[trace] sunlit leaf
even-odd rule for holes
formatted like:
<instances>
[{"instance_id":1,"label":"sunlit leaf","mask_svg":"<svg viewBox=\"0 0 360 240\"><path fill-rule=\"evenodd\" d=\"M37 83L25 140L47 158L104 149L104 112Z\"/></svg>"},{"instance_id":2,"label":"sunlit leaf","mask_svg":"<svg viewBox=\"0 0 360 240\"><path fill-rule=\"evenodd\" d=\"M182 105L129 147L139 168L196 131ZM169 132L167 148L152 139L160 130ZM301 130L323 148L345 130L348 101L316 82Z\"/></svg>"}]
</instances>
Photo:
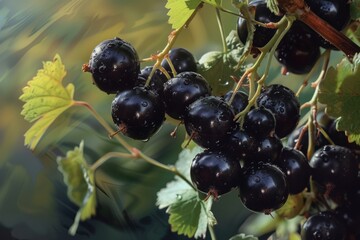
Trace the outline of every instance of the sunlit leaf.
<instances>
[{"instance_id":1,"label":"sunlit leaf","mask_svg":"<svg viewBox=\"0 0 360 240\"><path fill-rule=\"evenodd\" d=\"M356 55L354 58L354 64L350 63L348 59L343 59L337 66L336 68L330 68L327 73L326 78L321 82L319 94L319 101L327 106L326 109L327 113L331 116L339 119L337 126L338 131L345 131L349 135L356 135L360 134L360 121L358 121L360 114L360 65L359 63L360 55Z\"/></svg>"},{"instance_id":2,"label":"sunlit leaf","mask_svg":"<svg viewBox=\"0 0 360 240\"><path fill-rule=\"evenodd\" d=\"M190 238L194 237L197 238L204 238L209 224L212 226L216 224L216 220L211 211L212 202L211 198L206 201L200 199L197 191L184 181L178 177L173 181L169 182L166 187L160 190L157 195L157 204L160 209L167 208L166 212L169 213L169 221L172 231ZM189 178L190 165L192 160L200 150L198 147L191 150L185 149L179 156L179 158L176 164L177 169Z\"/></svg>"},{"instance_id":3,"label":"sunlit leaf","mask_svg":"<svg viewBox=\"0 0 360 240\"><path fill-rule=\"evenodd\" d=\"M173 29L178 29L182 27L183 27L186 22L192 15L198 6L201 2L201 0L168 0L165 6L169 10L167 15L169 16L169 22L172 26Z\"/></svg>"},{"instance_id":4,"label":"sunlit leaf","mask_svg":"<svg viewBox=\"0 0 360 240\"><path fill-rule=\"evenodd\" d=\"M59 157L57 160L59 171L63 173L64 181L68 188L68 196L71 201L81 208L79 210L77 213L73 224L69 230L70 234L75 235L80 220L83 221L90 218L95 215L96 209L96 194L94 184L94 173L88 166L84 158L83 150L84 146L83 140L79 146L73 150L68 152L65 158Z\"/></svg>"},{"instance_id":5,"label":"sunlit leaf","mask_svg":"<svg viewBox=\"0 0 360 240\"><path fill-rule=\"evenodd\" d=\"M36 121L25 134L25 145L29 146L31 150L34 149L45 132L58 116L70 107L73 103L74 88L73 84L68 84L65 88L62 84L62 81L66 74L65 67L62 63L60 56L56 55L52 61L45 62L43 65L43 69L40 69L35 77L29 81L27 86L23 88L23 94L20 96L20 100L24 101L23 109L21 113L27 121L32 122Z\"/></svg>"}]
</instances>

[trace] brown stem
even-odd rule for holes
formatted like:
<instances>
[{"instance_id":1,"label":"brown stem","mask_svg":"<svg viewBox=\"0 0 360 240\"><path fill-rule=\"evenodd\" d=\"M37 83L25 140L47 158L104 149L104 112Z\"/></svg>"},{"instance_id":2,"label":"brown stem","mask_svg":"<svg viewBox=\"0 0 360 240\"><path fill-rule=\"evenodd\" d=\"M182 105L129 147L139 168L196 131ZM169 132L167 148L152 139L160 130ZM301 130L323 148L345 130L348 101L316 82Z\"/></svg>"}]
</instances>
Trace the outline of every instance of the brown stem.
<instances>
[{"instance_id":1,"label":"brown stem","mask_svg":"<svg viewBox=\"0 0 360 240\"><path fill-rule=\"evenodd\" d=\"M338 31L310 10L302 12L301 16L299 14L299 19L318 33L324 38L340 50L344 52L349 59L352 59L355 54L360 52L360 47L353 42L346 36L342 33Z\"/></svg>"}]
</instances>

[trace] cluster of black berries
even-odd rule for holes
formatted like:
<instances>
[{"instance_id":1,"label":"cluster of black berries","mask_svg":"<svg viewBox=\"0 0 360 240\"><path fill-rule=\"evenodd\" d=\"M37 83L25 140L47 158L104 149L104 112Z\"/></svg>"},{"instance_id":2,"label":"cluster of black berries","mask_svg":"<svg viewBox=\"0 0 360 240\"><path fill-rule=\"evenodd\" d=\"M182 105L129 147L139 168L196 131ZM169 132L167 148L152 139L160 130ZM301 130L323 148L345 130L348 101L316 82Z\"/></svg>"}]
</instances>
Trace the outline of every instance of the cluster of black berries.
<instances>
[{"instance_id":1,"label":"cluster of black berries","mask_svg":"<svg viewBox=\"0 0 360 240\"><path fill-rule=\"evenodd\" d=\"M92 53L88 64L83 65L83 70L91 73L95 84L99 89L109 94L117 94L111 105L111 113L113 121L121 132L125 135L133 139L140 140L146 140L159 130L165 119L165 111L170 114L172 106L164 100L169 98L168 93L172 90L167 90L168 80L164 74L160 71L156 70L149 83L146 82L152 70L152 67L145 67L140 72L140 63L138 55L136 51L131 44L119 38L105 40L95 47ZM169 57L177 73L186 72L186 75L179 74L170 80L173 82L178 80L182 81L188 75L199 77L195 72L197 66L194 58L191 53L182 48L177 48L169 52ZM164 69L172 76L172 69L165 59L161 64ZM198 94L203 94L203 88L199 85L199 93L192 92L194 98ZM178 89L173 89L174 93L178 93L182 91L181 87ZM208 89L207 81L203 80L202 84ZM186 95L184 100L191 102ZM186 85L188 80L183 83Z\"/></svg>"},{"instance_id":2,"label":"cluster of black berries","mask_svg":"<svg viewBox=\"0 0 360 240\"><path fill-rule=\"evenodd\" d=\"M320 47L327 49L337 50L336 48L305 24L299 21L295 21L293 25L281 41L275 51L275 58L285 67L286 71L298 74L303 74L307 73L312 69L320 55ZM342 30L347 26L350 21L350 5L348 1L340 0L306 0L305 2L314 13L327 22L337 30ZM248 5L255 8L255 14L254 19L263 23L277 22L282 18L273 13L267 8L265 0L253 0ZM276 29L266 28L260 26L256 26L253 38L252 46L254 51L265 46L275 34ZM240 17L238 20L237 27L239 38L245 44L248 33L246 20Z\"/></svg>"},{"instance_id":3,"label":"cluster of black berries","mask_svg":"<svg viewBox=\"0 0 360 240\"><path fill-rule=\"evenodd\" d=\"M300 105L294 93L286 87L278 84L273 84L264 88L257 100L256 106L246 113L242 120L238 122L234 121L236 115L242 111L248 104L248 95L240 90L234 96L231 105L227 104L234 92L229 92L221 98L212 96L201 98L190 105L184 118L184 122L187 132L195 142L206 150L195 157L191 167L191 178L199 191L216 196L229 192L233 188L238 188L240 197L244 205L252 211L269 213L274 210L280 208L286 201L289 194L296 194L304 190L308 184L310 173L309 166L305 157L300 151L284 147L280 139L288 135L295 129L300 117Z\"/></svg>"},{"instance_id":4,"label":"cluster of black berries","mask_svg":"<svg viewBox=\"0 0 360 240\"><path fill-rule=\"evenodd\" d=\"M315 210L302 227L302 239L313 239L314 235L318 239L351 239L360 234L360 229L356 226L360 226L360 209L359 205L360 199L360 171L359 166L360 162L358 152L360 147L354 143L349 142L344 132L336 130L336 121L328 117L324 112L319 112L317 119L319 126L323 128L335 145L328 145L329 143L322 134L313 133L314 145L316 151L311 158L309 162L311 169L311 174L318 193L321 197L336 204L336 208L318 212ZM287 144L291 147L295 146L305 126L300 126L289 135ZM302 135L302 139L299 145L299 150L306 154L308 146L308 133L306 130Z\"/></svg>"}]
</instances>

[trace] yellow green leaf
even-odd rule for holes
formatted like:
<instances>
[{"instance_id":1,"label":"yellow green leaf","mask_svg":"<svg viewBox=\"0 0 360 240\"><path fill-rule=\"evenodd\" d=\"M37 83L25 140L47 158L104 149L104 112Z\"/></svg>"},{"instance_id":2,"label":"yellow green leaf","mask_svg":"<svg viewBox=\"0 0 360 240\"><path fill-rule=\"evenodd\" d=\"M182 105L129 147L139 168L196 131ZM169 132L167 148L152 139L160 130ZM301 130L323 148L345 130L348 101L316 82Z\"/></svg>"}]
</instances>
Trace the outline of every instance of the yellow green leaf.
<instances>
[{"instance_id":1,"label":"yellow green leaf","mask_svg":"<svg viewBox=\"0 0 360 240\"><path fill-rule=\"evenodd\" d=\"M172 26L173 29L178 29L182 27L183 27L186 22L192 15L198 6L201 2L201 0L168 0L165 6L169 11L167 15L169 16L169 22Z\"/></svg>"},{"instance_id":2,"label":"yellow green leaf","mask_svg":"<svg viewBox=\"0 0 360 240\"><path fill-rule=\"evenodd\" d=\"M73 103L74 88L73 84L68 84L66 87L61 83L66 74L65 67L62 63L60 56L56 55L52 61L43 62L43 69L40 69L35 77L26 84L28 85L22 89L23 93L19 99L25 102L21 113L27 121L32 122L36 121L25 134L25 145L29 146L30 149L34 149L47 129L55 120L58 116L70 107Z\"/></svg>"},{"instance_id":3,"label":"yellow green leaf","mask_svg":"<svg viewBox=\"0 0 360 240\"><path fill-rule=\"evenodd\" d=\"M81 208L78 211L73 224L69 230L70 234L75 235L80 220L83 221L88 219L95 215L96 211L96 193L94 183L94 172L88 166L85 160L83 152L84 145L83 140L79 146L73 150L68 152L65 158L58 157L57 161L59 170L63 175L65 184L67 185L68 189L67 193L70 200Z\"/></svg>"}]
</instances>

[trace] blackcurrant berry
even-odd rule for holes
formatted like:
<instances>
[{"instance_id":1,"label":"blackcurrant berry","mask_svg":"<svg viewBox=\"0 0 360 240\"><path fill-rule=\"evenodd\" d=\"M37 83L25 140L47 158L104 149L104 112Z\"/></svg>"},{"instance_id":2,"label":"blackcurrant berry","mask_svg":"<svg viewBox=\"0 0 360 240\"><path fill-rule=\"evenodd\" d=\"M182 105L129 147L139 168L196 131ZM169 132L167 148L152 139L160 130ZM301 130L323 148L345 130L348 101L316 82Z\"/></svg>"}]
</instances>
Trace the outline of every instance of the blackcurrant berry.
<instances>
[{"instance_id":1,"label":"blackcurrant berry","mask_svg":"<svg viewBox=\"0 0 360 240\"><path fill-rule=\"evenodd\" d=\"M286 68L286 71L291 72L297 74L303 74L308 73L312 69L320 55L320 50L319 46L315 42L315 38L311 30L304 24L300 22L295 21L292 27L286 34L279 44L275 52L275 56L278 61Z\"/></svg>"},{"instance_id":2,"label":"blackcurrant berry","mask_svg":"<svg viewBox=\"0 0 360 240\"><path fill-rule=\"evenodd\" d=\"M118 93L112 103L111 112L113 121L118 127L123 134L131 138L139 140L147 140L155 133L156 133L161 126L165 118L165 112L163 103L160 98L151 91L141 87L135 87L135 88Z\"/></svg>"},{"instance_id":3,"label":"blackcurrant berry","mask_svg":"<svg viewBox=\"0 0 360 240\"><path fill-rule=\"evenodd\" d=\"M305 0L306 3L315 14L327 22L333 27L337 30L343 30L347 25L350 21L350 5L348 1L342 0ZM331 49L336 50L337 48L332 45L318 34L316 34L316 40L319 45L327 49Z\"/></svg>"},{"instance_id":4,"label":"blackcurrant berry","mask_svg":"<svg viewBox=\"0 0 360 240\"><path fill-rule=\"evenodd\" d=\"M196 72L197 70L197 66L196 61L192 53L187 50L183 48L174 48L169 51L169 58L171 61L175 69L177 74L183 72ZM170 66L166 59L165 59L161 62L161 66L165 68L170 74L172 77L173 75Z\"/></svg>"},{"instance_id":5,"label":"blackcurrant berry","mask_svg":"<svg viewBox=\"0 0 360 240\"><path fill-rule=\"evenodd\" d=\"M265 0L254 0L249 3L249 7L255 7L255 20L264 23L274 22L278 22L281 18L280 16L277 16L273 13L267 8L267 4ZM253 39L253 46L257 48L264 47L271 39L275 35L276 29L267 28L256 25L254 34ZM246 19L239 17L237 24L237 31L240 41L245 44L248 35L247 24Z\"/></svg>"},{"instance_id":6,"label":"blackcurrant berry","mask_svg":"<svg viewBox=\"0 0 360 240\"><path fill-rule=\"evenodd\" d=\"M344 240L346 235L345 229L342 223L335 217L333 213L329 212L320 212L320 213L310 216L303 225L301 231L301 239L304 240Z\"/></svg>"},{"instance_id":7,"label":"blackcurrant berry","mask_svg":"<svg viewBox=\"0 0 360 240\"><path fill-rule=\"evenodd\" d=\"M151 78L150 83L147 87L148 89L152 91L157 95L159 95L162 99L163 95L164 83L160 78L153 78L155 77ZM136 86L145 86L147 79L146 77L143 77L143 75L139 75L136 81L135 82Z\"/></svg>"},{"instance_id":8,"label":"blackcurrant berry","mask_svg":"<svg viewBox=\"0 0 360 240\"><path fill-rule=\"evenodd\" d=\"M234 120L234 114L230 106L219 97L212 96L208 96L200 99L188 106L186 114L184 118L184 124L187 132L193 141L202 147L207 148L218 148L227 137L237 128L237 124Z\"/></svg>"},{"instance_id":9,"label":"blackcurrant berry","mask_svg":"<svg viewBox=\"0 0 360 240\"><path fill-rule=\"evenodd\" d=\"M210 86L206 80L199 74L194 72L184 72L179 74L175 77L167 81L164 85L164 100L166 112L168 115L175 119L182 120L184 117L185 111L187 106L199 98L211 95L211 90Z\"/></svg>"},{"instance_id":10,"label":"blackcurrant berry","mask_svg":"<svg viewBox=\"0 0 360 240\"><path fill-rule=\"evenodd\" d=\"M279 208L286 202L288 196L288 192L285 174L281 170L275 166L267 164L254 164L246 168L241 175L239 182L239 195L244 205L249 209L256 212L263 212L269 214L270 212Z\"/></svg>"},{"instance_id":11,"label":"blackcurrant berry","mask_svg":"<svg viewBox=\"0 0 360 240\"><path fill-rule=\"evenodd\" d=\"M152 80L159 81L160 83L160 79L163 83L166 82L168 80L164 74L158 69L157 69L153 75L152 78ZM148 78L153 68L153 66L147 66L142 69L141 70L140 76L141 76L146 79Z\"/></svg>"},{"instance_id":12,"label":"blackcurrant berry","mask_svg":"<svg viewBox=\"0 0 360 240\"><path fill-rule=\"evenodd\" d=\"M275 132L279 138L283 138L289 134L295 129L298 122L300 118L300 104L293 91L286 87L282 85L277 84L273 84L264 89L257 100L258 106L262 106L266 108L271 111L274 115L276 120L276 125Z\"/></svg>"},{"instance_id":13,"label":"blackcurrant berry","mask_svg":"<svg viewBox=\"0 0 360 240\"><path fill-rule=\"evenodd\" d=\"M109 40L105 40L95 47L90 57L89 64L85 66L84 71L88 71L91 72L95 85L101 90L109 94L118 92L125 89L129 89L135 86L135 82L138 76L140 69L139 59L136 51L131 44L119 38Z\"/></svg>"},{"instance_id":14,"label":"blackcurrant berry","mask_svg":"<svg viewBox=\"0 0 360 240\"><path fill-rule=\"evenodd\" d=\"M256 138L260 138L268 136L270 133L274 133L275 131L275 117L270 111L263 107L259 107L261 108L255 108L251 110L245 115L243 125L244 130L248 133Z\"/></svg>"},{"instance_id":15,"label":"blackcurrant berry","mask_svg":"<svg viewBox=\"0 0 360 240\"><path fill-rule=\"evenodd\" d=\"M333 145L326 145L315 152L311 159L309 164L312 168L312 174L313 180L322 186L330 186L339 188L344 189L351 187L354 182L356 182L357 177L358 173L358 168L359 160L357 156L349 149L344 147Z\"/></svg>"},{"instance_id":16,"label":"blackcurrant berry","mask_svg":"<svg viewBox=\"0 0 360 240\"><path fill-rule=\"evenodd\" d=\"M224 140L225 142L221 145L219 146L226 151L227 151L237 158L238 160L242 160L247 161L253 154L253 153L257 151L257 145L258 141L243 130L238 129L235 131L228 137Z\"/></svg>"},{"instance_id":17,"label":"blackcurrant berry","mask_svg":"<svg viewBox=\"0 0 360 240\"><path fill-rule=\"evenodd\" d=\"M220 195L224 194L228 192L234 187L236 187L237 182L241 173L241 168L239 162L234 160L231 155L221 151L205 150L205 151L196 155L192 162L190 173L191 179L193 183L199 191L209 194L213 195L215 198Z\"/></svg>"},{"instance_id":18,"label":"blackcurrant berry","mask_svg":"<svg viewBox=\"0 0 360 240\"><path fill-rule=\"evenodd\" d=\"M277 166L286 174L289 191L290 194L297 194L301 192L308 186L311 170L307 159L303 153L297 150L285 147L282 151L279 158L273 163Z\"/></svg>"},{"instance_id":19,"label":"blackcurrant berry","mask_svg":"<svg viewBox=\"0 0 360 240\"><path fill-rule=\"evenodd\" d=\"M281 140L275 135L271 136L269 135L262 138L257 138L255 144L256 146L254 151L248 154L248 158L244 159L246 165L254 163L262 162L263 163L273 163L280 155L283 148L283 146Z\"/></svg>"},{"instance_id":20,"label":"blackcurrant berry","mask_svg":"<svg viewBox=\"0 0 360 240\"><path fill-rule=\"evenodd\" d=\"M243 110L245 109L248 104L248 96L245 92L241 91L237 91L231 103L231 105L233 108L235 115L239 113ZM229 91L224 95L224 99L227 103L230 100L233 93L233 91Z\"/></svg>"}]
</instances>

